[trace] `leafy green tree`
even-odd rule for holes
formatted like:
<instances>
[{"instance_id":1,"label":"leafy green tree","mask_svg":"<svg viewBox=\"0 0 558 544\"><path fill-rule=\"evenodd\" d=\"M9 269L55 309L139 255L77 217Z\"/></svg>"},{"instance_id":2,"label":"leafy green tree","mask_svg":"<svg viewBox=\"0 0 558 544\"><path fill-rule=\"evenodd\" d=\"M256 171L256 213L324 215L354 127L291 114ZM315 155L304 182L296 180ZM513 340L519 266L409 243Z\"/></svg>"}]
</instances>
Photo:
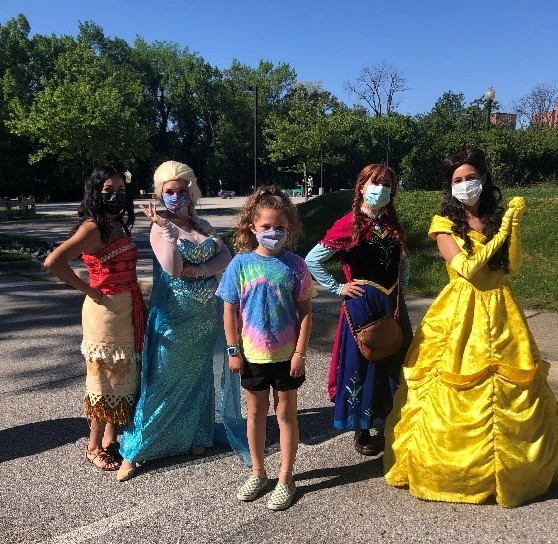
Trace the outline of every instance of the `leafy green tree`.
<instances>
[{"instance_id":1,"label":"leafy green tree","mask_svg":"<svg viewBox=\"0 0 558 544\"><path fill-rule=\"evenodd\" d=\"M459 128L463 128L467 126L466 118L466 110L463 93L455 93L451 91L447 91L437 100L432 109L428 114L419 116L420 121L424 125L433 133L439 134Z\"/></svg>"},{"instance_id":2,"label":"leafy green tree","mask_svg":"<svg viewBox=\"0 0 558 544\"><path fill-rule=\"evenodd\" d=\"M180 69L180 51L177 45L160 42L150 44L141 38L136 38L133 56L136 69L142 76L142 85L143 101L140 113L142 121L145 125L153 127L150 139L155 161L159 162L163 159L168 159L176 152L177 144L177 136L173 122L173 109L172 84L184 75Z\"/></svg>"},{"instance_id":3,"label":"leafy green tree","mask_svg":"<svg viewBox=\"0 0 558 544\"><path fill-rule=\"evenodd\" d=\"M180 57L180 66L184 76L175 81L172 87L172 95L174 107L173 118L179 141L179 153L188 157L190 162L196 170L202 189L206 192L211 191L211 187L217 185L216 174L211 167L211 157L216 153L217 139L216 129L218 121L221 116L220 99L222 85L220 71L212 67L201 58L195 55L186 54Z\"/></svg>"},{"instance_id":4,"label":"leafy green tree","mask_svg":"<svg viewBox=\"0 0 558 544\"><path fill-rule=\"evenodd\" d=\"M23 192L28 193L26 184L21 181L29 179L31 172L25 156L32 150L26 140L11 133L6 125L9 115L8 101L11 96L20 96L22 101L29 103L32 99L29 87L30 76L29 69L31 54L31 43L28 37L30 30L29 24L24 15L20 14L17 18L9 20L5 25L0 25L0 181L2 189L0 197L8 196L13 197Z\"/></svg>"},{"instance_id":5,"label":"leafy green tree","mask_svg":"<svg viewBox=\"0 0 558 544\"><path fill-rule=\"evenodd\" d=\"M333 152L334 160L320 166L320 178L323 170L323 184L325 192L340 189L352 189L358 173L365 164L375 161L377 155L372 147L370 124L373 122L364 108L357 106L350 109L344 108L337 109L332 119L336 124L335 129L336 137L330 139L324 143L322 151L326 158Z\"/></svg>"},{"instance_id":6,"label":"leafy green tree","mask_svg":"<svg viewBox=\"0 0 558 544\"><path fill-rule=\"evenodd\" d=\"M141 162L140 169L143 179L151 179L153 168L163 160L172 159L182 161L192 166L199 180L201 188L207 191L210 183L211 170L208 166L215 151L216 139L216 125L220 117L222 105L220 97L221 75L220 71L206 63L198 54L190 53L187 48L181 49L177 45L163 42L148 43L139 37L135 43L133 58L136 69L142 76L143 103L140 113L143 125L154 127L149 140L154 153Z\"/></svg>"},{"instance_id":7,"label":"leafy green tree","mask_svg":"<svg viewBox=\"0 0 558 544\"><path fill-rule=\"evenodd\" d=\"M481 129L483 130L487 128L489 112L488 114L486 99L482 96L472 101L466 110L466 115L469 121L468 124L471 130ZM491 115L500 111L500 104L497 100L493 100L491 107Z\"/></svg>"},{"instance_id":8,"label":"leafy green tree","mask_svg":"<svg viewBox=\"0 0 558 544\"><path fill-rule=\"evenodd\" d=\"M10 100L10 119L6 124L15 134L28 137L37 145L36 150L29 155L30 164L39 162L50 156L56 157L59 166L70 174L70 182L66 189L78 192L83 178L95 163L114 161L128 163L136 157L148 151L146 127L141 124L137 114L142 98L140 81L128 78L130 74L105 56L99 55L83 40L78 40L73 49L64 52L57 59L53 75L36 94L30 106L16 96Z\"/></svg>"},{"instance_id":9,"label":"leafy green tree","mask_svg":"<svg viewBox=\"0 0 558 544\"><path fill-rule=\"evenodd\" d=\"M229 68L223 72L223 77L220 96L221 114L216 129L216 140L214 170L218 178L231 188L243 193L250 192L253 181L254 155L254 133L255 95L257 87L257 150L258 154L257 169L258 183L277 182L279 177L275 166L269 159L264 132L268 118L271 114L280 110L285 99L296 80L296 74L292 68L285 64L275 65L271 62L261 61L256 69L234 60Z\"/></svg>"},{"instance_id":10,"label":"leafy green tree","mask_svg":"<svg viewBox=\"0 0 558 544\"><path fill-rule=\"evenodd\" d=\"M335 164L342 160L337 148L336 141L344 134L343 127L348 118L343 115L341 105L329 92L306 88L304 85L297 85L285 100L282 111L273 113L269 116L265 131L266 142L270 161L282 170L300 173L305 180L310 173L315 173L321 164Z\"/></svg>"},{"instance_id":11,"label":"leafy green tree","mask_svg":"<svg viewBox=\"0 0 558 544\"><path fill-rule=\"evenodd\" d=\"M558 176L558 130L548 129L542 131L526 130L513 131L493 128L489 131L485 131L482 146L486 153L494 179L502 187L532 184L547 180L556 180Z\"/></svg>"}]
</instances>

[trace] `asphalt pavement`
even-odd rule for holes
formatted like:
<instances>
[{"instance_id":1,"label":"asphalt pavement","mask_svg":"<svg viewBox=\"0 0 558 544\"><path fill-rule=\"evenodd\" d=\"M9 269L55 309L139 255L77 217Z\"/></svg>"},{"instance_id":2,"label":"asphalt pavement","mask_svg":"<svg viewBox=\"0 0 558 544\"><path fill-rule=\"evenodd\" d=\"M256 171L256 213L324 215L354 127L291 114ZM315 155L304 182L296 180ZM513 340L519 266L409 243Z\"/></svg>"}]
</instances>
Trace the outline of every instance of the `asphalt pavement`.
<instances>
[{"instance_id":1,"label":"asphalt pavement","mask_svg":"<svg viewBox=\"0 0 558 544\"><path fill-rule=\"evenodd\" d=\"M88 430L81 413L84 367L79 349L81 338L80 318L82 295L53 280L47 273L28 269L0 271L0 543L288 543L292 542L405 543L554 543L558 541L558 485L532 503L510 510L492 504L469 505L420 501L404 490L388 487L382 476L381 458L365 458L353 451L351 434L331 429L332 409L325 388L334 326L340 299L321 290L314 304L315 325L308 357L307 381L300 390L299 405L301 441L295 469L298 491L290 510L275 513L266 508L267 493L252 503L241 503L235 499L236 488L244 481L248 471L229 450L214 448L202 459L184 455L145 464L131 481L119 484L112 474L94 470L82 460ZM550 384L558 394L558 315L547 312L526 312L531 330L544 357L551 362ZM16 232L57 242L65 238L70 227L67 218L48 220L0 223L1 232ZM202 199L201 214L220 230L230 228L242 199ZM133 233L140 250L139 275L149 290L150 261L147 220L140 217ZM265 465L271 478L276 478L280 464L276 425L271 414L268 420L270 443ZM415 327L431 301L411 296L407 299L412 323Z\"/></svg>"}]
</instances>

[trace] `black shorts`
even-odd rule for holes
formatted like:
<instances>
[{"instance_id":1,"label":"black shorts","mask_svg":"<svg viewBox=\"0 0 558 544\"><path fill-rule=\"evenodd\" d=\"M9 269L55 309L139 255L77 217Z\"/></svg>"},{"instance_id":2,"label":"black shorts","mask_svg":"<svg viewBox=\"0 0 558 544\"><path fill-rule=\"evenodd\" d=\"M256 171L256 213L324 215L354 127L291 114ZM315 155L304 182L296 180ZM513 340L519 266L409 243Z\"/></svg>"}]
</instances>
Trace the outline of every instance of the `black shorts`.
<instances>
[{"instance_id":1,"label":"black shorts","mask_svg":"<svg viewBox=\"0 0 558 544\"><path fill-rule=\"evenodd\" d=\"M278 391L286 391L298 389L305 382L305 375L294 378L289 375L291 360L274 363L266 363L256 364L245 361L243 373L241 375L241 384L242 388L252 391L258 391L269 390L269 386Z\"/></svg>"}]
</instances>

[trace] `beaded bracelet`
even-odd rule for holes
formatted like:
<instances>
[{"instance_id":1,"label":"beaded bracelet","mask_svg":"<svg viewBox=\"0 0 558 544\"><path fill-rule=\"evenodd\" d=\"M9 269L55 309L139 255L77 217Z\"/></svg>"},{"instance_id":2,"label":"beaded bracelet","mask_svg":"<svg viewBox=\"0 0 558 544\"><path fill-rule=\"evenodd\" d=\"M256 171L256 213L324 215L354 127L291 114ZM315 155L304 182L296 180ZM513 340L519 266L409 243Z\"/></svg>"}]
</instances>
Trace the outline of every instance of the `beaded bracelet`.
<instances>
[{"instance_id":1,"label":"beaded bracelet","mask_svg":"<svg viewBox=\"0 0 558 544\"><path fill-rule=\"evenodd\" d=\"M298 355L298 357L302 359L306 359L307 358L304 354L304 353L297 351L295 351L294 354Z\"/></svg>"}]
</instances>

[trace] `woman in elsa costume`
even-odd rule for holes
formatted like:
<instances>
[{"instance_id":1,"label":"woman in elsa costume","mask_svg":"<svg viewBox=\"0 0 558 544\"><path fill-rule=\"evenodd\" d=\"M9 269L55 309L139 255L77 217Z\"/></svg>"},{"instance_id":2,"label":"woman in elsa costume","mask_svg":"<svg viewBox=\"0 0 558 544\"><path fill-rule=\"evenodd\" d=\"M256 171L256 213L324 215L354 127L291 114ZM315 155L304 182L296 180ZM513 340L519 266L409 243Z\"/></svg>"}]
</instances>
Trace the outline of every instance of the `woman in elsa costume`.
<instances>
[{"instance_id":1,"label":"woman in elsa costume","mask_svg":"<svg viewBox=\"0 0 558 544\"><path fill-rule=\"evenodd\" d=\"M132 423L123 433L120 451L124 461L117 473L117 481L126 481L133 476L139 461L189 453L202 456L215 442L230 444L245 463L249 464L245 423L241 415L238 377L223 368L225 357L221 307L215 294L218 282L216 276L222 272L231 260L231 254L208 222L198 217L195 208L201 195L192 168L176 161L166 161L154 172L154 193L166 209L159 215L153 202L141 210L152 220L150 239L154 254L153 284L143 353L140 392Z\"/></svg>"}]
</instances>

